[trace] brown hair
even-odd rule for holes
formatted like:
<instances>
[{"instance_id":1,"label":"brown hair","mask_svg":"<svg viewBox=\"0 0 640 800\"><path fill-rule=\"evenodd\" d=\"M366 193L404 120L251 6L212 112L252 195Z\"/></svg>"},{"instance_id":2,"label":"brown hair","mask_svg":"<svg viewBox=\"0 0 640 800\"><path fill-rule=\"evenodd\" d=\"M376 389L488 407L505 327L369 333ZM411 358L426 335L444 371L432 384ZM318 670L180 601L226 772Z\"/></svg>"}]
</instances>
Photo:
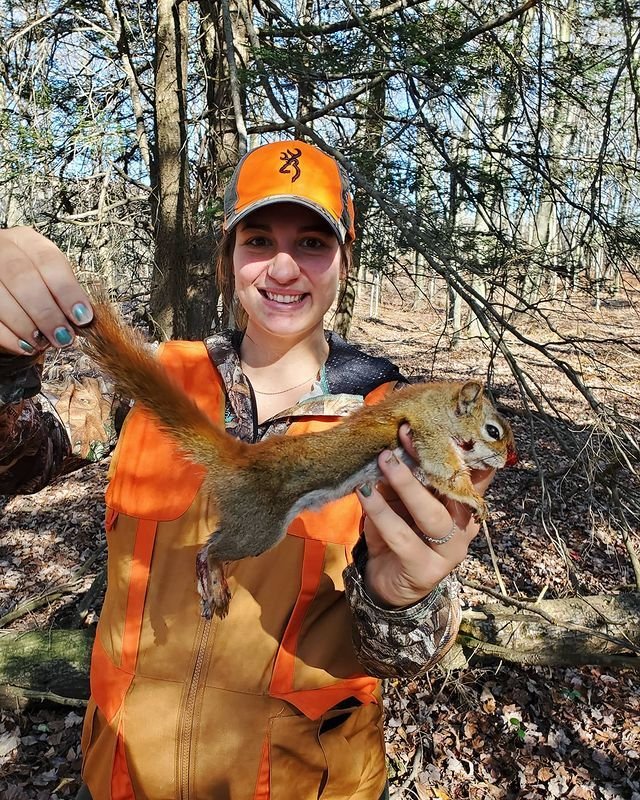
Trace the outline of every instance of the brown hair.
<instances>
[{"instance_id":1,"label":"brown hair","mask_svg":"<svg viewBox=\"0 0 640 800\"><path fill-rule=\"evenodd\" d=\"M225 326L230 325L238 330L243 330L247 327L248 318L245 310L239 302L235 293L233 258L236 237L235 228L223 234L217 249L216 260L216 274L217 284L223 304L223 322ZM352 247L352 240L339 245L341 256L341 283L350 274L353 262Z\"/></svg>"}]
</instances>

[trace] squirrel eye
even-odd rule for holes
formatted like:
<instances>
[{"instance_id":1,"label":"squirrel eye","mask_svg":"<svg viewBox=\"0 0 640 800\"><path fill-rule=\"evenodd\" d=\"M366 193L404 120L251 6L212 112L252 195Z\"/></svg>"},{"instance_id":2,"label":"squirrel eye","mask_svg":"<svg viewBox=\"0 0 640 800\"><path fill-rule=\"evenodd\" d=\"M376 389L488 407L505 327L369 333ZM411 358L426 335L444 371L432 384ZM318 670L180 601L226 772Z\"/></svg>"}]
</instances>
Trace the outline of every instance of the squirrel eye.
<instances>
[{"instance_id":1,"label":"squirrel eye","mask_svg":"<svg viewBox=\"0 0 640 800\"><path fill-rule=\"evenodd\" d=\"M488 423L485 427L486 432L490 438L496 441L501 438L501 432L497 426Z\"/></svg>"}]
</instances>

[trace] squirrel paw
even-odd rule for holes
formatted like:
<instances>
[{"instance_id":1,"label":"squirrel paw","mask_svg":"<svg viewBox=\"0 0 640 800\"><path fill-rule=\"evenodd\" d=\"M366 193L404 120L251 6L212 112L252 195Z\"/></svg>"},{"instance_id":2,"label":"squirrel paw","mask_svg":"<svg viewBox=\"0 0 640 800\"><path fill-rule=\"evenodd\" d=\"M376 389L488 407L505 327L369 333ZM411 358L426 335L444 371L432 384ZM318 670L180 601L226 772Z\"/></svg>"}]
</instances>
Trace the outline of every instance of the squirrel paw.
<instances>
[{"instance_id":1,"label":"squirrel paw","mask_svg":"<svg viewBox=\"0 0 640 800\"><path fill-rule=\"evenodd\" d=\"M201 597L201 614L206 620L211 620L214 614L222 619L227 616L231 595L224 573L222 562L215 559L209 558L206 546L198 554L196 560L197 588Z\"/></svg>"}]
</instances>

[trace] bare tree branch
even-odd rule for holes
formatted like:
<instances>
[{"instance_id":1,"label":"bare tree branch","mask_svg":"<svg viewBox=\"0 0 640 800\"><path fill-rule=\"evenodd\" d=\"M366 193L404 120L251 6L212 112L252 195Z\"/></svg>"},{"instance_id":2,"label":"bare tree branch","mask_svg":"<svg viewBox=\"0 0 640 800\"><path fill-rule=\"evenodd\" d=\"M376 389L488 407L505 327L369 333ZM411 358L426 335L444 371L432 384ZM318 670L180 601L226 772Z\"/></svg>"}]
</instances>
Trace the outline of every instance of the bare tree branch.
<instances>
[{"instance_id":1,"label":"bare tree branch","mask_svg":"<svg viewBox=\"0 0 640 800\"><path fill-rule=\"evenodd\" d=\"M280 29L269 27L260 30L260 36L271 36L284 38L289 37L296 37L302 35L326 35L356 29L361 22L357 19L346 20L326 25L306 25ZM375 23L399 11L420 5L426 0L398 0L390 5L375 9L364 17L367 24Z\"/></svg>"}]
</instances>

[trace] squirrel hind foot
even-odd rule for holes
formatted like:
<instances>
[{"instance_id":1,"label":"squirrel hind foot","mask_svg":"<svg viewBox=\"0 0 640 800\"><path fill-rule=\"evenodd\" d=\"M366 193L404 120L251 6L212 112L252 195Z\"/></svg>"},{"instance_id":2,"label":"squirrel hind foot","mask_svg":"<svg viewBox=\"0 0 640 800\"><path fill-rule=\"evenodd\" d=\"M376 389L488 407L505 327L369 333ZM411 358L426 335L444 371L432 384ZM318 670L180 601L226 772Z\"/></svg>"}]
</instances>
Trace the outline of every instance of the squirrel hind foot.
<instances>
[{"instance_id":1,"label":"squirrel hind foot","mask_svg":"<svg viewBox=\"0 0 640 800\"><path fill-rule=\"evenodd\" d=\"M208 547L204 546L198 553L196 559L197 588L201 598L201 614L206 620L211 620L214 614L223 620L227 615L231 598L231 593L225 576L223 563L210 555Z\"/></svg>"}]
</instances>

